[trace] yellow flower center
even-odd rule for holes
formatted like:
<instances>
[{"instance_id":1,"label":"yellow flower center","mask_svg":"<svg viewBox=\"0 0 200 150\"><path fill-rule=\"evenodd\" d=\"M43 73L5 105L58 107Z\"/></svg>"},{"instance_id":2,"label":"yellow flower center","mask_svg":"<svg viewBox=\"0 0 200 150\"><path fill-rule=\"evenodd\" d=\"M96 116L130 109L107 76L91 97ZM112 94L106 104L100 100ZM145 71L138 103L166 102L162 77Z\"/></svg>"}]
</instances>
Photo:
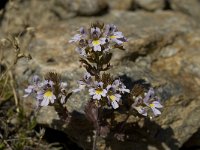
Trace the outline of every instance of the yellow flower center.
<instances>
[{"instance_id":1,"label":"yellow flower center","mask_svg":"<svg viewBox=\"0 0 200 150\"><path fill-rule=\"evenodd\" d=\"M151 104L149 105L151 108L155 106L155 104Z\"/></svg>"},{"instance_id":2,"label":"yellow flower center","mask_svg":"<svg viewBox=\"0 0 200 150\"><path fill-rule=\"evenodd\" d=\"M102 94L103 90L99 89L98 89L94 92L99 95Z\"/></svg>"},{"instance_id":3,"label":"yellow flower center","mask_svg":"<svg viewBox=\"0 0 200 150\"><path fill-rule=\"evenodd\" d=\"M48 91L44 93L44 97L52 97L53 95L54 94L50 91Z\"/></svg>"},{"instance_id":4,"label":"yellow flower center","mask_svg":"<svg viewBox=\"0 0 200 150\"><path fill-rule=\"evenodd\" d=\"M98 40L94 40L92 43L94 46L99 45L100 45L100 41Z\"/></svg>"},{"instance_id":5,"label":"yellow flower center","mask_svg":"<svg viewBox=\"0 0 200 150\"><path fill-rule=\"evenodd\" d=\"M117 36L113 35L109 37L112 39L115 39L116 37Z\"/></svg>"},{"instance_id":6,"label":"yellow flower center","mask_svg":"<svg viewBox=\"0 0 200 150\"><path fill-rule=\"evenodd\" d=\"M114 95L110 95L109 97L111 101L115 101L116 97Z\"/></svg>"}]
</instances>

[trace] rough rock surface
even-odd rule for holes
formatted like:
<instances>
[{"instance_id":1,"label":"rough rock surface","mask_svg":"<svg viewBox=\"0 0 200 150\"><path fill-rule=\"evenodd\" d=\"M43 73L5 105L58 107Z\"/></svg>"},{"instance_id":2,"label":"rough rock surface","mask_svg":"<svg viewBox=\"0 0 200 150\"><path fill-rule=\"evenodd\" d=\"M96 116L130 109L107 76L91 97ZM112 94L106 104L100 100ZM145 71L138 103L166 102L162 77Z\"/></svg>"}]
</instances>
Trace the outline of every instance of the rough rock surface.
<instances>
[{"instance_id":1,"label":"rough rock surface","mask_svg":"<svg viewBox=\"0 0 200 150\"><path fill-rule=\"evenodd\" d=\"M98 15L101 11L101 13L105 13L102 11L106 11L107 7L108 7L106 2L104 1L106 0L76 0L75 2L78 7L77 11L78 15L83 15L87 16ZM75 1L71 2L74 3L74 2Z\"/></svg>"},{"instance_id":2,"label":"rough rock surface","mask_svg":"<svg viewBox=\"0 0 200 150\"><path fill-rule=\"evenodd\" d=\"M172 9L175 9L173 10L181 12L183 13L189 16L195 17L193 18L199 22L200 22L200 12L199 14L200 6L200 1L198 0L172 0L171 3Z\"/></svg>"},{"instance_id":3,"label":"rough rock surface","mask_svg":"<svg viewBox=\"0 0 200 150\"><path fill-rule=\"evenodd\" d=\"M118 10L130 10L132 8L133 0L123 0L123 3L121 3L121 0L107 0L107 2L109 6L110 9L115 10L115 9Z\"/></svg>"},{"instance_id":4,"label":"rough rock surface","mask_svg":"<svg viewBox=\"0 0 200 150\"><path fill-rule=\"evenodd\" d=\"M88 16L97 15L103 13L103 11L106 11L107 5L107 3L103 0L72 0L74 1L68 0L50 0L46 1L36 0L25 1L18 0L14 1L11 1L11 2L7 4L5 11L4 18L2 21L2 26L4 26L4 30L8 32L9 33L17 33L21 31L25 27L30 26L50 24L50 23L57 22L60 20L66 20L77 15L83 15ZM8 25L12 21L12 25L16 27L14 29ZM16 17L16 16L20 16L21 17Z\"/></svg>"},{"instance_id":5,"label":"rough rock surface","mask_svg":"<svg viewBox=\"0 0 200 150\"><path fill-rule=\"evenodd\" d=\"M49 71L56 71L62 74L64 79L69 83L69 88L76 88L76 81L82 77L84 69L79 67L78 54L74 51L74 47L67 42L80 26L88 26L92 21L100 20L106 23L115 23L119 28L127 37L129 41L126 45L126 51L113 50L114 55L111 62L114 67L110 71L115 77L120 76L124 81L128 87L132 87L135 82L144 80L152 84L152 86L157 87L157 92L161 97L164 108L161 116L152 120L146 119L140 119L136 124L137 117L130 117L125 128L128 140L123 142L117 141L111 134L105 139L101 138L98 142L98 149L105 149L106 148L116 150L144 149L155 150L170 149L177 150L181 147L197 132L200 127L200 96L199 92L200 80L200 30L194 19L182 13L171 11L161 11L153 13L141 11L134 12L120 11L112 11L105 15L96 17L76 17L65 20L59 20L49 23L37 22L34 24L35 30L33 40L27 40L31 37L22 37L23 42L28 44L21 45L23 49L27 49L34 59L30 61L21 60L16 67L17 83L24 88L27 84L26 82L32 74L38 74L43 75ZM60 121L58 116L52 107L46 107L41 110L37 119L38 123L60 130L64 132L81 147L85 149L91 149L92 131L92 125L85 119L83 111L84 106L88 99L87 93L73 95L69 100L67 106L72 115L72 121L67 125ZM115 112L116 119L114 121L119 122L123 121L127 114L124 108L121 108ZM15 21L1 27L5 33L9 32L14 33L19 33L15 31L16 27ZM33 101L31 98L24 101L27 105ZM22 24L18 26L22 29ZM10 14L5 14L5 17ZM8 46L8 53L10 52Z\"/></svg>"},{"instance_id":6,"label":"rough rock surface","mask_svg":"<svg viewBox=\"0 0 200 150\"><path fill-rule=\"evenodd\" d=\"M142 9L149 11L161 10L163 9L165 5L164 0L133 0L133 5L134 5Z\"/></svg>"},{"instance_id":7,"label":"rough rock surface","mask_svg":"<svg viewBox=\"0 0 200 150\"><path fill-rule=\"evenodd\" d=\"M184 144L182 148L183 149L198 149L200 146L200 130L197 131L199 132L197 132L185 143Z\"/></svg>"}]
</instances>

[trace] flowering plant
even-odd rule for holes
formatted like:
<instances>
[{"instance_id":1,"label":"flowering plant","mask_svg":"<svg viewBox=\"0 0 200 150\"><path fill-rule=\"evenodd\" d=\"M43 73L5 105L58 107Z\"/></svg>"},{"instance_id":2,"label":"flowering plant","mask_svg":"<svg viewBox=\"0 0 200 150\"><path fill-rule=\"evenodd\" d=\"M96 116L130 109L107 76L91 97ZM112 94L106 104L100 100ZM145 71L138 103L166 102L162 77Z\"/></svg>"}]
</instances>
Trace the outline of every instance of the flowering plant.
<instances>
[{"instance_id":1,"label":"flowering plant","mask_svg":"<svg viewBox=\"0 0 200 150\"><path fill-rule=\"evenodd\" d=\"M105 109L115 110L115 109L119 108L121 104L123 104L122 98L124 94L128 95L127 99L130 103L130 113L134 110L142 116L152 116L152 111L154 116L157 116L161 114L159 109L163 107L160 103L159 98L155 94L153 88L144 88L144 86L138 84L133 86L134 87L130 90L127 88L120 78L113 78L113 76L107 72L111 67L110 63L112 56L111 50L116 48L118 49L125 50L123 45L127 40L122 33L118 30L116 26L112 24L110 25L105 25L102 23L96 22L87 29L83 27L79 28L79 33L74 36L69 42L76 46L75 50L79 53L80 57L80 61L82 65L86 70L85 75L84 73L83 78L78 81L78 87L71 92L67 92L66 88L67 84L61 81L60 76L55 73L49 73L46 77L44 81L41 81L37 75L33 79L33 83L25 89L26 95L23 97L27 97L31 94L35 94L37 105L39 107L50 105L55 106L61 117L62 116L69 117L69 113L63 104L65 104L72 93L77 93L83 90L87 90L90 97L85 107L85 114L88 119L93 123L95 130L95 134L93 142L93 150L97 149L96 148L96 143L99 136L106 136L109 132L109 128L111 125L102 118Z\"/></svg>"},{"instance_id":2,"label":"flowering plant","mask_svg":"<svg viewBox=\"0 0 200 150\"><path fill-rule=\"evenodd\" d=\"M63 119L67 119L68 115L69 115L67 110L65 106L64 108L64 105L67 101L68 98L72 93L67 92L66 86L67 88L67 83L65 82L61 82L60 76L56 73L51 72L47 74L44 80L42 80L38 77L40 76L35 75L32 80L32 84L28 86L25 90L25 94L24 97L26 97L30 95L34 95L36 99L36 104L37 108L50 105L54 106L58 113Z\"/></svg>"},{"instance_id":3,"label":"flowering plant","mask_svg":"<svg viewBox=\"0 0 200 150\"><path fill-rule=\"evenodd\" d=\"M147 112L149 112L149 107L153 112L155 116L160 114L158 108L162 108L162 106L159 102L159 99L154 95L154 91L151 87L147 93L143 87L139 86L135 86L131 91L128 89L126 87L120 79L115 79L108 73L105 72L111 68L110 61L112 57L111 49L118 48L124 50L123 44L128 41L127 40L115 25L105 25L98 22L93 24L92 24L90 28L86 29L82 27L79 30L79 34L77 34L68 42L76 44L76 50L80 55L80 61L83 65L87 71L84 75L83 79L78 82L79 87L72 91L78 92L84 89L87 89L91 98L86 107L85 108L85 113L88 119L93 122L94 126L96 130L95 138L93 141L93 149L97 148L96 147L96 137L104 135L109 132L108 126L104 125L109 123L102 122L103 119L100 117L104 116L101 114L106 107L112 107L113 109L117 109L121 103L121 100L124 93L129 93L129 99L132 103L131 104L131 111L136 110L140 114L147 117ZM137 91L141 91L138 94Z\"/></svg>"},{"instance_id":4,"label":"flowering plant","mask_svg":"<svg viewBox=\"0 0 200 150\"><path fill-rule=\"evenodd\" d=\"M130 99L133 100L133 104L130 106L134 109L140 114L144 116L147 116L149 113L151 116L151 111L149 110L152 110L154 116L157 116L161 114L160 110L157 108L161 108L164 107L160 104L160 100L156 95L155 97L155 93L153 89L154 88L149 88L148 92L142 85L135 85L132 90L130 95Z\"/></svg>"}]
</instances>

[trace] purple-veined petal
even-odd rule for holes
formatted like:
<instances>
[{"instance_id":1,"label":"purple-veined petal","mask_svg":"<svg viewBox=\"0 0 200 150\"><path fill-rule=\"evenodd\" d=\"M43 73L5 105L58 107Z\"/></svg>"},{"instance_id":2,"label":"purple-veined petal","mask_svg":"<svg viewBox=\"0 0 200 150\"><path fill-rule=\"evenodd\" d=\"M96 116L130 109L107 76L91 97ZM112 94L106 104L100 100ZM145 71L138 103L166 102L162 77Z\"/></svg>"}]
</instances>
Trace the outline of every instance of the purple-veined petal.
<instances>
[{"instance_id":1,"label":"purple-veined petal","mask_svg":"<svg viewBox=\"0 0 200 150\"><path fill-rule=\"evenodd\" d=\"M111 84L110 86L109 84L106 88L107 91L111 89L109 88L112 88Z\"/></svg>"},{"instance_id":2,"label":"purple-veined petal","mask_svg":"<svg viewBox=\"0 0 200 150\"><path fill-rule=\"evenodd\" d=\"M113 39L111 40L119 45L123 45L121 44L125 43L120 40L116 38L117 39Z\"/></svg>"},{"instance_id":3,"label":"purple-veined petal","mask_svg":"<svg viewBox=\"0 0 200 150\"><path fill-rule=\"evenodd\" d=\"M40 79L38 75L34 75L32 81L33 79L33 83L36 84L40 81Z\"/></svg>"},{"instance_id":4,"label":"purple-veined petal","mask_svg":"<svg viewBox=\"0 0 200 150\"><path fill-rule=\"evenodd\" d=\"M106 42L106 38L100 38L100 41L101 45L105 44Z\"/></svg>"},{"instance_id":5,"label":"purple-veined petal","mask_svg":"<svg viewBox=\"0 0 200 150\"><path fill-rule=\"evenodd\" d=\"M37 94L36 98L39 100L42 100L43 98L43 92L42 91L38 91Z\"/></svg>"},{"instance_id":6,"label":"purple-veined petal","mask_svg":"<svg viewBox=\"0 0 200 150\"><path fill-rule=\"evenodd\" d=\"M112 101L111 104L114 109L117 109L119 106L117 102L116 101Z\"/></svg>"},{"instance_id":7,"label":"purple-veined petal","mask_svg":"<svg viewBox=\"0 0 200 150\"><path fill-rule=\"evenodd\" d=\"M94 95L95 93L95 89L91 88L90 90L89 88L89 95Z\"/></svg>"},{"instance_id":8,"label":"purple-veined petal","mask_svg":"<svg viewBox=\"0 0 200 150\"><path fill-rule=\"evenodd\" d=\"M53 94L51 98L50 97L50 102L53 104L56 98L55 94L54 96Z\"/></svg>"},{"instance_id":9,"label":"purple-veined petal","mask_svg":"<svg viewBox=\"0 0 200 150\"><path fill-rule=\"evenodd\" d=\"M154 104L154 107L157 108L163 108L163 106L157 101L153 101L152 104Z\"/></svg>"},{"instance_id":10,"label":"purple-veined petal","mask_svg":"<svg viewBox=\"0 0 200 150\"><path fill-rule=\"evenodd\" d=\"M41 106L48 106L49 102L49 100L45 98L44 98L41 103Z\"/></svg>"},{"instance_id":11,"label":"purple-veined petal","mask_svg":"<svg viewBox=\"0 0 200 150\"><path fill-rule=\"evenodd\" d=\"M161 113L158 109L154 108L152 108L152 110L155 116L157 116L161 114Z\"/></svg>"},{"instance_id":12,"label":"purple-veined petal","mask_svg":"<svg viewBox=\"0 0 200 150\"><path fill-rule=\"evenodd\" d=\"M29 84L28 88L25 89L25 91L27 94L31 94L33 92L34 88L34 86L30 85Z\"/></svg>"},{"instance_id":13,"label":"purple-veined petal","mask_svg":"<svg viewBox=\"0 0 200 150\"><path fill-rule=\"evenodd\" d=\"M101 99L101 95L95 94L94 96L93 94L93 99L101 100L99 99Z\"/></svg>"},{"instance_id":14,"label":"purple-veined petal","mask_svg":"<svg viewBox=\"0 0 200 150\"><path fill-rule=\"evenodd\" d=\"M70 41L69 39L69 43L71 43L80 41L81 37L81 35L80 34L76 34Z\"/></svg>"},{"instance_id":15,"label":"purple-veined petal","mask_svg":"<svg viewBox=\"0 0 200 150\"><path fill-rule=\"evenodd\" d=\"M103 89L102 94L100 94L104 97L106 97L107 91L108 90Z\"/></svg>"},{"instance_id":16,"label":"purple-veined petal","mask_svg":"<svg viewBox=\"0 0 200 150\"><path fill-rule=\"evenodd\" d=\"M154 96L154 92L153 88L150 88L146 95L144 99L143 98L144 103L148 103L150 99Z\"/></svg>"},{"instance_id":17,"label":"purple-veined petal","mask_svg":"<svg viewBox=\"0 0 200 150\"><path fill-rule=\"evenodd\" d=\"M147 116L147 112L146 109L145 109L141 106L137 106L139 107L133 107L134 109L138 111L138 113L144 116Z\"/></svg>"},{"instance_id":18,"label":"purple-veined petal","mask_svg":"<svg viewBox=\"0 0 200 150\"><path fill-rule=\"evenodd\" d=\"M101 51L101 46L100 45L96 45L95 47L94 45L94 51Z\"/></svg>"},{"instance_id":19,"label":"purple-veined petal","mask_svg":"<svg viewBox=\"0 0 200 150\"><path fill-rule=\"evenodd\" d=\"M116 100L118 103L121 97L121 95L119 94L115 94Z\"/></svg>"},{"instance_id":20,"label":"purple-veined petal","mask_svg":"<svg viewBox=\"0 0 200 150\"><path fill-rule=\"evenodd\" d=\"M100 29L97 27L93 28L91 28L91 33L93 38L99 38L99 37L101 33Z\"/></svg>"}]
</instances>

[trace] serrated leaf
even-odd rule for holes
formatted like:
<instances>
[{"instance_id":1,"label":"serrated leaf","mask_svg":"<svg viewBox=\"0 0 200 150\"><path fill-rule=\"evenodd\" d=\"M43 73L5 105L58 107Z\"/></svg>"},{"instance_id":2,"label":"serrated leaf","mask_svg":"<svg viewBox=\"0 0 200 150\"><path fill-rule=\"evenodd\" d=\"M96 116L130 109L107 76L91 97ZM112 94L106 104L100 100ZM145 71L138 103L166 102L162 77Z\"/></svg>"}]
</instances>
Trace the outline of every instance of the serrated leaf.
<instances>
[{"instance_id":1,"label":"serrated leaf","mask_svg":"<svg viewBox=\"0 0 200 150\"><path fill-rule=\"evenodd\" d=\"M108 64L110 61L112 57L112 53L107 53L103 54L103 55L100 60L101 63L104 64Z\"/></svg>"}]
</instances>

